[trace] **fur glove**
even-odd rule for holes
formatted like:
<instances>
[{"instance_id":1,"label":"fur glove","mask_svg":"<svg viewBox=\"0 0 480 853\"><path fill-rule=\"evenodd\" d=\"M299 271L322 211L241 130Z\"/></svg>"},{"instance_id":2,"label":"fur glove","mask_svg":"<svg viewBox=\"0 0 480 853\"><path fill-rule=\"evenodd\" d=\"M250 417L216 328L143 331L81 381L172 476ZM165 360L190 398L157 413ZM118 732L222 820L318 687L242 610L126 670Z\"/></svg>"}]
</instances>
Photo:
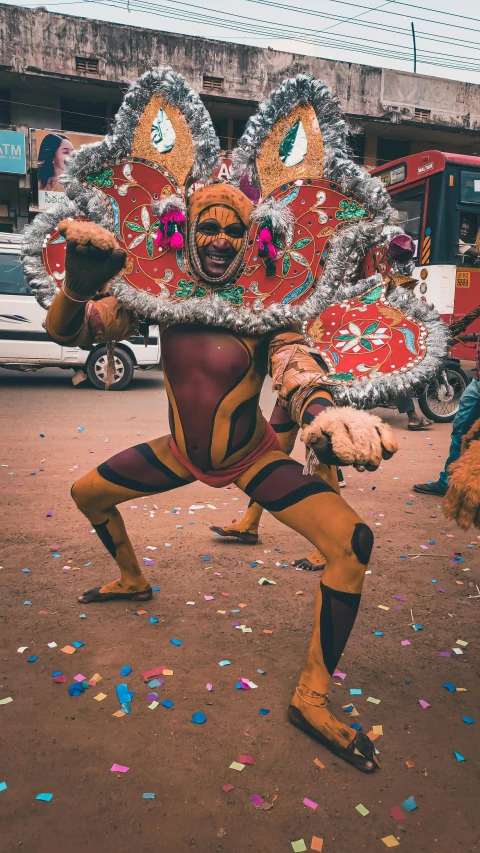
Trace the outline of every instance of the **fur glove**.
<instances>
[{"instance_id":1,"label":"fur glove","mask_svg":"<svg viewBox=\"0 0 480 853\"><path fill-rule=\"evenodd\" d=\"M472 524L480 529L480 440L480 419L472 427L463 440L462 445L463 451L458 461L452 464L449 468L450 477L449 482L449 487L443 502L443 510L446 518L456 521L457 525L466 531Z\"/></svg>"},{"instance_id":2,"label":"fur glove","mask_svg":"<svg viewBox=\"0 0 480 853\"><path fill-rule=\"evenodd\" d=\"M71 293L88 298L101 291L107 283L119 273L125 265L126 257L126 252L120 248L114 235L100 226L87 221L76 221L72 219L65 219L58 224L57 229L65 238L67 243L66 256L66 267L65 286Z\"/></svg>"},{"instance_id":3,"label":"fur glove","mask_svg":"<svg viewBox=\"0 0 480 853\"><path fill-rule=\"evenodd\" d=\"M383 459L389 459L399 449L392 428L376 416L348 407L342 408L329 408L318 415L310 425L303 430L302 439L309 449L305 471L309 474L316 464L316 460L331 465L352 465L372 471L377 469Z\"/></svg>"}]
</instances>

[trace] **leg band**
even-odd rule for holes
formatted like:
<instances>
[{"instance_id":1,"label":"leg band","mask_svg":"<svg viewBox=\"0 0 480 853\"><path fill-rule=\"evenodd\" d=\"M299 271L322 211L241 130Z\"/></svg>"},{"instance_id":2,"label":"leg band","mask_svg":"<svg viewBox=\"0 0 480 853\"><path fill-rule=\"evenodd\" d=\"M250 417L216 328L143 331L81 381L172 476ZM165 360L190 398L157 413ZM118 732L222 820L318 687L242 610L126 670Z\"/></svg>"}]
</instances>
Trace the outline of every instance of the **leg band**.
<instances>
[{"instance_id":1,"label":"leg band","mask_svg":"<svg viewBox=\"0 0 480 853\"><path fill-rule=\"evenodd\" d=\"M321 649L325 666L329 674L332 675L340 659L355 621L361 598L360 594L348 593L334 590L322 583L320 584L322 599L320 618L320 637Z\"/></svg>"},{"instance_id":2,"label":"leg band","mask_svg":"<svg viewBox=\"0 0 480 853\"><path fill-rule=\"evenodd\" d=\"M353 552L358 560L363 565L367 565L369 561L373 547L374 539L373 532L368 526L363 523L357 523L355 526L351 542Z\"/></svg>"}]
</instances>

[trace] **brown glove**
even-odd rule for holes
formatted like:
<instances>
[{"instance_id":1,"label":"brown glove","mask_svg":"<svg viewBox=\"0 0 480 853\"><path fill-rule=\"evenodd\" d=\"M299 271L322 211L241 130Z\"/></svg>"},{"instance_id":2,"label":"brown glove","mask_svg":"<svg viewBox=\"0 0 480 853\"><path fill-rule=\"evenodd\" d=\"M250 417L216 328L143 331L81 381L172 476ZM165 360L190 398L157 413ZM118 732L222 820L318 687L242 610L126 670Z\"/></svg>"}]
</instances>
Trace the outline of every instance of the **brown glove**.
<instances>
[{"instance_id":1,"label":"brown glove","mask_svg":"<svg viewBox=\"0 0 480 853\"><path fill-rule=\"evenodd\" d=\"M66 256L66 267L65 286L71 293L87 298L93 296L104 289L106 284L120 272L124 266L127 256L125 251L120 248L114 235L100 226L87 221L77 221L70 219L65 219L60 222L56 229L66 238L67 243Z\"/></svg>"},{"instance_id":2,"label":"brown glove","mask_svg":"<svg viewBox=\"0 0 480 853\"><path fill-rule=\"evenodd\" d=\"M319 461L331 465L350 465L371 471L376 470L384 459L389 459L399 448L391 427L376 416L348 407L343 408L329 408L317 416L313 422L303 430L302 441L313 450Z\"/></svg>"}]
</instances>

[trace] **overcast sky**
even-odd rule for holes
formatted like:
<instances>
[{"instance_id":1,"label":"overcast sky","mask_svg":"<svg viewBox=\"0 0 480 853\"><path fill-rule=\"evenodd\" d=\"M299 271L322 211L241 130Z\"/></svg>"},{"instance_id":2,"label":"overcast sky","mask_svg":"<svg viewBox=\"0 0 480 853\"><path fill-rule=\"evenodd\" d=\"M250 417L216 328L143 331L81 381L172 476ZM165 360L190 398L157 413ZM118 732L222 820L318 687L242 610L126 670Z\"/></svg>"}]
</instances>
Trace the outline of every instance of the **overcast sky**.
<instances>
[{"instance_id":1,"label":"overcast sky","mask_svg":"<svg viewBox=\"0 0 480 853\"><path fill-rule=\"evenodd\" d=\"M50 11L165 31L236 42L364 64L413 71L413 56L411 22L415 25L417 45L417 73L471 82L480 84L480 8L478 0L465 0L455 3L451 0L423 0L411 0L410 4L389 0L308 0L205 0L130 0L107 0L100 2L85 0L71 0L65 3L55 2L45 4L11 3L32 8L44 4Z\"/></svg>"}]
</instances>

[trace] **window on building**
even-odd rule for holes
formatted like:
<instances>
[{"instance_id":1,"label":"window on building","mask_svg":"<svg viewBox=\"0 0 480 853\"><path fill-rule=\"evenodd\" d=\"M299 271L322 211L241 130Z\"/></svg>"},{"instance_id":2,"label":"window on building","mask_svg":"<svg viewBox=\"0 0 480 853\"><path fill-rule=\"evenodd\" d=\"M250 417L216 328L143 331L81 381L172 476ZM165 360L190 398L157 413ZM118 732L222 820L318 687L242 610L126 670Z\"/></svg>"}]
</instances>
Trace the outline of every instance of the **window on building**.
<instances>
[{"instance_id":1,"label":"window on building","mask_svg":"<svg viewBox=\"0 0 480 853\"><path fill-rule=\"evenodd\" d=\"M203 89L206 90L219 91L223 91L224 85L224 79L219 77L215 77L208 75L203 75Z\"/></svg>"},{"instance_id":2,"label":"window on building","mask_svg":"<svg viewBox=\"0 0 480 853\"><path fill-rule=\"evenodd\" d=\"M365 144L366 136L362 133L354 134L349 137L349 145L352 153L352 157L355 162L361 165L364 163L365 148Z\"/></svg>"},{"instance_id":3,"label":"window on building","mask_svg":"<svg viewBox=\"0 0 480 853\"><path fill-rule=\"evenodd\" d=\"M225 118L214 118L213 121L213 125L216 133L219 139L220 146L222 151L226 151L229 147L228 126L228 120Z\"/></svg>"},{"instance_id":4,"label":"window on building","mask_svg":"<svg viewBox=\"0 0 480 853\"><path fill-rule=\"evenodd\" d=\"M98 75L99 71L99 61L97 58L77 57L75 59L77 73L82 73L94 75Z\"/></svg>"},{"instance_id":5,"label":"window on building","mask_svg":"<svg viewBox=\"0 0 480 853\"><path fill-rule=\"evenodd\" d=\"M0 88L0 125L11 126L10 98L10 90L5 88Z\"/></svg>"},{"instance_id":6,"label":"window on building","mask_svg":"<svg viewBox=\"0 0 480 853\"><path fill-rule=\"evenodd\" d=\"M431 116L431 110L422 108L415 108L414 113L414 117L419 120L422 121L426 121L430 120Z\"/></svg>"},{"instance_id":7,"label":"window on building","mask_svg":"<svg viewBox=\"0 0 480 853\"><path fill-rule=\"evenodd\" d=\"M390 137L378 137L377 154L377 165L380 166L393 160L400 159L409 155L411 150L411 140L405 140L397 139Z\"/></svg>"},{"instance_id":8,"label":"window on building","mask_svg":"<svg viewBox=\"0 0 480 853\"><path fill-rule=\"evenodd\" d=\"M107 132L108 117L108 105L105 103L84 101L73 99L61 98L61 130L103 135Z\"/></svg>"},{"instance_id":9,"label":"window on building","mask_svg":"<svg viewBox=\"0 0 480 853\"><path fill-rule=\"evenodd\" d=\"M246 118L233 119L233 130L232 147L236 147L235 146L242 135L245 129L246 124L249 119Z\"/></svg>"}]
</instances>

